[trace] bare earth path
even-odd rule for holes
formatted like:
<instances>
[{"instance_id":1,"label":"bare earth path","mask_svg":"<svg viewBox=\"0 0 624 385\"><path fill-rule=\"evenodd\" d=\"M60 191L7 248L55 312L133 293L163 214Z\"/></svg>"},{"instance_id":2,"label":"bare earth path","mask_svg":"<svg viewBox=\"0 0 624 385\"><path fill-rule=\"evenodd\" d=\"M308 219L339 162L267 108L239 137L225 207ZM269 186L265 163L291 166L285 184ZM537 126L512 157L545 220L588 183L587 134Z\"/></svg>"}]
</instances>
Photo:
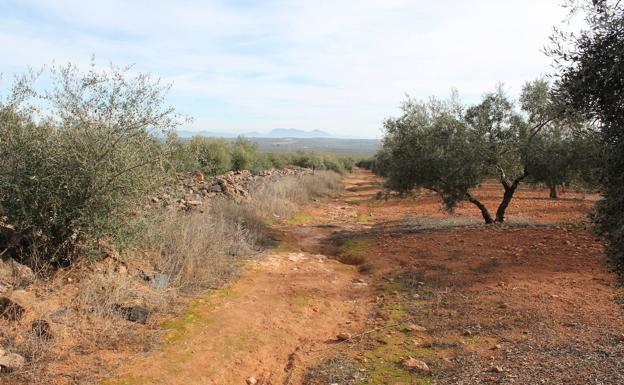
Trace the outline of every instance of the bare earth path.
<instances>
[{"instance_id":1,"label":"bare earth path","mask_svg":"<svg viewBox=\"0 0 624 385\"><path fill-rule=\"evenodd\" d=\"M615 385L624 383L624 319L620 303L624 303L624 293L604 264L601 246L579 224L597 197L567 192L558 202L547 199L547 191L522 189L508 211L515 225L486 228L479 224L479 213L469 205L461 205L452 216L442 211L435 197L425 194L416 198L375 199L381 184L372 174L361 171L345 179L346 191L338 197L310 204L292 221L276 229L281 246L248 265L244 274L235 283L198 301L184 318L169 323L165 347L120 367L118 379L106 383L120 385L163 384L243 384L251 376L261 385L302 384L305 370L334 357L345 357L356 366L327 364L306 379L306 385L404 384L578 384ZM500 193L495 185L486 185L477 192L487 205L495 205ZM403 364L409 357L426 363L431 371L411 370ZM340 342L335 339L338 334L348 334L354 338Z\"/></svg>"}]
</instances>

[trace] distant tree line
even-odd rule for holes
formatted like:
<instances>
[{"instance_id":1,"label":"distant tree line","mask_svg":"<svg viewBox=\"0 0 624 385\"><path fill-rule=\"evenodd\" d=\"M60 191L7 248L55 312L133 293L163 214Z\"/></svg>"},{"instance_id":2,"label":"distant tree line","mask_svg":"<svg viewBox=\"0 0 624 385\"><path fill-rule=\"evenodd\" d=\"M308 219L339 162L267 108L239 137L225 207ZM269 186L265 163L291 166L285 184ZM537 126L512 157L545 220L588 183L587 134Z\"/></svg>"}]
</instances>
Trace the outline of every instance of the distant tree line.
<instances>
[{"instance_id":1,"label":"distant tree line","mask_svg":"<svg viewBox=\"0 0 624 385\"><path fill-rule=\"evenodd\" d=\"M329 170L341 174L352 171L355 161L351 156L337 156L332 154L306 151L281 152L277 153L273 152L259 151L257 144L243 137L236 138L233 142L223 138L197 136L190 139L179 138L174 132L166 137L167 146L171 149L171 156L172 168L178 171L193 171L198 170L208 175L215 175L234 170L250 170L255 173L272 168L282 168L288 166L296 166L320 170Z\"/></svg>"}]
</instances>

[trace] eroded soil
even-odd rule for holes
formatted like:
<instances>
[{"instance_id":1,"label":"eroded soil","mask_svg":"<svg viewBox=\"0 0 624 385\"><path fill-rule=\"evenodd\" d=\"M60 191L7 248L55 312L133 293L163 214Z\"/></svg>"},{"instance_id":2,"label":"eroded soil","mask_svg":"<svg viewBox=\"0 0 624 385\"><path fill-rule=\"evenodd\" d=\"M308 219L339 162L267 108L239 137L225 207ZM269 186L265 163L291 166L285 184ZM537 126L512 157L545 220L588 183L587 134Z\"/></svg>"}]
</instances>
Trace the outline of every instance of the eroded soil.
<instances>
[{"instance_id":1,"label":"eroded soil","mask_svg":"<svg viewBox=\"0 0 624 385\"><path fill-rule=\"evenodd\" d=\"M362 171L346 178L346 191L340 196L316 202L304 208L296 218L275 228L281 246L250 264L238 281L197 301L184 318L166 323L166 342L162 349L127 362L107 384L244 384L251 376L260 384L318 384L323 382L353 384L624 384L624 318L621 305L624 295L604 262L601 246L580 224L598 197L566 192L559 201L550 200L546 191L523 188L508 210L511 224L497 227L480 225L479 212L468 204L460 206L452 215L443 211L435 197L424 193L416 198L384 197L378 179L368 173ZM493 207L501 193L492 183L477 191L488 206ZM410 357L427 363L430 372L410 370L402 363ZM308 370L323 362L322 370Z\"/></svg>"}]
</instances>

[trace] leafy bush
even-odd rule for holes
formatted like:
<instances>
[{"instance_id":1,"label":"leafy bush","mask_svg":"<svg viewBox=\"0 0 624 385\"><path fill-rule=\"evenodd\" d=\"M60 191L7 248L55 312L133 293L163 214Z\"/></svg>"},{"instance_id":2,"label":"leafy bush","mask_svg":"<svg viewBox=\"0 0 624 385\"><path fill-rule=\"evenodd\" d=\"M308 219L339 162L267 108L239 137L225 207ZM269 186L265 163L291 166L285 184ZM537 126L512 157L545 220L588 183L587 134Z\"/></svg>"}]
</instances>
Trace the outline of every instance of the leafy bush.
<instances>
[{"instance_id":1,"label":"leafy bush","mask_svg":"<svg viewBox=\"0 0 624 385\"><path fill-rule=\"evenodd\" d=\"M89 246L105 236L114 237L131 228L128 224L133 209L145 199L145 193L154 189L161 183L165 175L163 166L166 150L158 136L179 124L180 120L173 109L165 104L164 99L167 89L147 75L130 76L127 70L113 67L100 71L93 67L84 73L71 65L63 67L53 67L49 73L50 89L42 93L35 92L31 83L23 81L16 83L10 98L0 104L0 157L4 160L0 165L0 209L6 221L15 228L13 233L5 227L1 246L9 250L17 258L31 262L39 261L48 264L64 264L69 263L78 246ZM39 110L35 104L28 108L27 101L35 95L45 103Z\"/></svg>"},{"instance_id":2,"label":"leafy bush","mask_svg":"<svg viewBox=\"0 0 624 385\"><path fill-rule=\"evenodd\" d=\"M256 156L257 150L257 145L249 140L242 137L238 137L232 145L232 170L251 170L253 165L254 160Z\"/></svg>"},{"instance_id":3,"label":"leafy bush","mask_svg":"<svg viewBox=\"0 0 624 385\"><path fill-rule=\"evenodd\" d=\"M598 163L600 168L604 199L598 204L597 227L605 235L608 242L608 252L619 268L620 272L624 277L624 196L624 118L624 62L621 57L624 50L624 4L617 0L577 1L572 11L584 11L587 27L578 33L570 34L560 33L555 40L555 45L550 52L559 66L560 74L556 86L557 95L566 105L584 114L600 130L603 161Z\"/></svg>"},{"instance_id":4,"label":"leafy bush","mask_svg":"<svg viewBox=\"0 0 624 385\"><path fill-rule=\"evenodd\" d=\"M232 159L232 151L230 143L226 139L218 138L209 138L197 136L191 139L188 146L188 151L192 154L197 163L197 168L208 175L215 175L227 172L232 169L233 160Z\"/></svg>"}]
</instances>

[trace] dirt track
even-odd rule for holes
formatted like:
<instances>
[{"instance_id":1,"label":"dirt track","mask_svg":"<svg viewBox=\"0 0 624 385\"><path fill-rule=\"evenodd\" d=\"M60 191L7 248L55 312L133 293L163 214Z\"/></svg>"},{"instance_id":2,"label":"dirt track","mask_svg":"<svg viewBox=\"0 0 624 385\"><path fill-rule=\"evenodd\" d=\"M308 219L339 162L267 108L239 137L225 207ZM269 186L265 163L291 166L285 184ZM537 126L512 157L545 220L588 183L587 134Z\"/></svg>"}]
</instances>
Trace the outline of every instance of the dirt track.
<instances>
[{"instance_id":1,"label":"dirt track","mask_svg":"<svg viewBox=\"0 0 624 385\"><path fill-rule=\"evenodd\" d=\"M624 383L624 318L619 304L624 295L603 263L601 247L585 230L568 223L582 221L596 197L566 194L558 201L548 200L546 191L521 190L508 215L521 225L485 228L479 224L479 212L469 205L461 205L453 216L443 212L434 197L375 199L380 183L370 174L363 172L347 178L345 194L306 206L297 217L275 229L281 245L268 255L251 263L242 277L233 284L198 301L185 318L169 323L166 348L125 364L111 384L243 384L250 376L265 384L300 384L306 369L334 356L347 357L355 362L362 384L619 384ZM409 371L401 363L410 356L428 363L431 373ZM487 186L478 192L491 207L499 194L494 186ZM335 337L340 334L351 334L352 340L339 343ZM338 262L333 258L360 263L360 268Z\"/></svg>"}]
</instances>

